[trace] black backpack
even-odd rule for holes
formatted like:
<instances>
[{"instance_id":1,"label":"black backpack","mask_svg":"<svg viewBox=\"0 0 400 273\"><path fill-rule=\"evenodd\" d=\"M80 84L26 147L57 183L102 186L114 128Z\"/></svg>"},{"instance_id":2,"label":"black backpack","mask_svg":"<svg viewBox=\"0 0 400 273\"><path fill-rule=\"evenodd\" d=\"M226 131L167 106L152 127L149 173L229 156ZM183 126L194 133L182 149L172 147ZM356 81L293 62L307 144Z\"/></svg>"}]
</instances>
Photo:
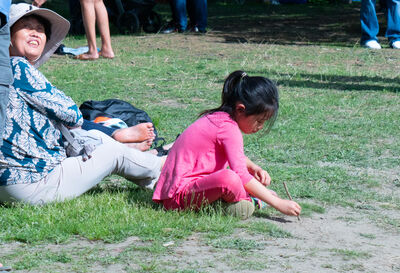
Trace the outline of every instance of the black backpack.
<instances>
[{"instance_id":1,"label":"black backpack","mask_svg":"<svg viewBox=\"0 0 400 273\"><path fill-rule=\"evenodd\" d=\"M151 119L148 114L144 111L135 107L128 102L116 99L107 99L109 100L98 101L90 100L83 103L79 108L82 113L84 119L92 121L99 116L114 118L118 118L124 121L129 127L142 123L149 122L153 123ZM157 132L155 128L156 139L158 136Z\"/></svg>"},{"instance_id":2,"label":"black backpack","mask_svg":"<svg viewBox=\"0 0 400 273\"><path fill-rule=\"evenodd\" d=\"M113 118L118 118L124 121L129 127L136 125L140 123L150 122L154 124L148 114L143 110L137 108L125 101L116 99L107 99L109 100L98 101L90 100L83 103L79 108L82 113L84 119L92 121L97 118L95 117L101 116ZM160 138L155 127L154 132L156 137L153 143L154 148L159 152L159 155L163 155L164 151L162 147L165 143L164 138Z\"/></svg>"}]
</instances>

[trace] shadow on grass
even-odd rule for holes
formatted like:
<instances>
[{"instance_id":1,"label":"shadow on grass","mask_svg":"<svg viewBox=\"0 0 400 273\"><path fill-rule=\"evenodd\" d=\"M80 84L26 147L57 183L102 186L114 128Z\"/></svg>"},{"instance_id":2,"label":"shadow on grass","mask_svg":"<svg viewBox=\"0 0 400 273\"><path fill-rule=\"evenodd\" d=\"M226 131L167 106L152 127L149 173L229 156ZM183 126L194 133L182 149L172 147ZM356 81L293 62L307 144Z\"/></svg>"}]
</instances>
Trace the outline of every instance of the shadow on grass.
<instances>
[{"instance_id":1,"label":"shadow on grass","mask_svg":"<svg viewBox=\"0 0 400 273\"><path fill-rule=\"evenodd\" d=\"M224 38L226 43L270 43L284 45L306 45L325 44L352 47L359 42L360 34L359 4L341 4L319 5L306 4L304 5L269 5L249 0L242 6L227 2L219 2L209 6L209 26L211 30L211 34ZM382 12L377 15L381 21L384 20Z\"/></svg>"},{"instance_id":2,"label":"shadow on grass","mask_svg":"<svg viewBox=\"0 0 400 273\"><path fill-rule=\"evenodd\" d=\"M281 217L273 216L266 213L260 212L261 211L256 211L255 213L254 211L253 217L266 219L277 222L284 223L289 223L293 222L293 221L285 219Z\"/></svg>"},{"instance_id":3,"label":"shadow on grass","mask_svg":"<svg viewBox=\"0 0 400 273\"><path fill-rule=\"evenodd\" d=\"M128 202L132 204L139 204L156 209L160 208L158 204L152 201L152 197L153 193L151 190L145 189L138 186L131 182L127 182L125 183L112 183L110 184L106 183L90 189L87 193L93 195L100 194L106 192L113 194L122 193L126 193Z\"/></svg>"},{"instance_id":4,"label":"shadow on grass","mask_svg":"<svg viewBox=\"0 0 400 273\"><path fill-rule=\"evenodd\" d=\"M398 78L387 78L375 76L344 76L321 74L310 74L306 73L284 74L277 71L269 71L269 78L272 75L276 75L282 79L277 82L281 85L291 87L298 87L316 89L351 91L383 91L396 93L400 91L400 84ZM260 71L247 71L253 75L261 75L265 74L265 71Z\"/></svg>"},{"instance_id":5,"label":"shadow on grass","mask_svg":"<svg viewBox=\"0 0 400 273\"><path fill-rule=\"evenodd\" d=\"M210 36L222 37L225 43L268 43L284 45L306 45L325 44L348 47L352 47L360 41L360 3L347 4L338 2L324 5L301 4L271 5L263 3L259 0L246 0L245 5L239 5L233 0L214 0L208 2L208 27ZM69 11L63 0L53 0L45 4L45 7L55 10L69 19ZM169 4L158 3L154 10L161 15L164 21L170 20L172 16ZM378 18L382 27L386 25L383 12L378 12ZM383 39L385 28L381 27L381 31L378 36ZM116 34L115 28L111 22L112 34Z\"/></svg>"}]
</instances>

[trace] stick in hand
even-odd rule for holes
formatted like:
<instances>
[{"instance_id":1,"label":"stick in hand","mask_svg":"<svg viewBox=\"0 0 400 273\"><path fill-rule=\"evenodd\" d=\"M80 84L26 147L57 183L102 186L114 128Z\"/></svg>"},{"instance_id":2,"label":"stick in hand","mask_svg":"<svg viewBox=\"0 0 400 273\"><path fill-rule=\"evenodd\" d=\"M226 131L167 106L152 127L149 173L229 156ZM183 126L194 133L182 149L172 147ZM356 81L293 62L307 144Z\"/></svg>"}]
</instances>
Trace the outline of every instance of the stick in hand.
<instances>
[{"instance_id":1,"label":"stick in hand","mask_svg":"<svg viewBox=\"0 0 400 273\"><path fill-rule=\"evenodd\" d=\"M283 182L284 187L288 197L292 202L293 200L288 190L287 186L285 182ZM300 222L300 216L297 216L297 218Z\"/></svg>"}]
</instances>

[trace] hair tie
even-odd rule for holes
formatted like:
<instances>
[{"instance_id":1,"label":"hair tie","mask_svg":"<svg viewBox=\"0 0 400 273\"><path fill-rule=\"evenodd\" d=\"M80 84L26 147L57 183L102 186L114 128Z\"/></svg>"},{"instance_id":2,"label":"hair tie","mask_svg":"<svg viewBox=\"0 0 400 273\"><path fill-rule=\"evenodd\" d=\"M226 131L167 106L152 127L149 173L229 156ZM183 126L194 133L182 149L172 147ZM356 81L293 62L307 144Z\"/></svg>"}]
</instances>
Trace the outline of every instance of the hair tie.
<instances>
[{"instance_id":1,"label":"hair tie","mask_svg":"<svg viewBox=\"0 0 400 273\"><path fill-rule=\"evenodd\" d=\"M244 71L241 75L241 77L242 79L247 76L247 73L245 72Z\"/></svg>"}]
</instances>

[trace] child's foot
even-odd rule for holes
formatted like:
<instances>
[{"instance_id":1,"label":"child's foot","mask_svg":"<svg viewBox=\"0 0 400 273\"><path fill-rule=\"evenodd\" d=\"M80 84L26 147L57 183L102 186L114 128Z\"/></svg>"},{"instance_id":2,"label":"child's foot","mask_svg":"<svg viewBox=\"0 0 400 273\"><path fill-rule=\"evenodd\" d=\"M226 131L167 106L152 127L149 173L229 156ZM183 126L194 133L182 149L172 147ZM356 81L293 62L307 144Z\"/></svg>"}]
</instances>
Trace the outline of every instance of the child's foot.
<instances>
[{"instance_id":1,"label":"child's foot","mask_svg":"<svg viewBox=\"0 0 400 273\"><path fill-rule=\"evenodd\" d=\"M114 139L122 143L134 143L141 142L149 140L153 141L155 137L153 124L149 122L147 123L141 123L131 127L119 129L115 131L115 132L112 136Z\"/></svg>"},{"instance_id":2,"label":"child's foot","mask_svg":"<svg viewBox=\"0 0 400 273\"><path fill-rule=\"evenodd\" d=\"M255 207L253 203L247 200L241 200L241 201L233 203L229 203L226 205L225 212L228 216L229 215L240 218L240 219L244 220L250 217L253 213L255 209Z\"/></svg>"},{"instance_id":3,"label":"child's foot","mask_svg":"<svg viewBox=\"0 0 400 273\"><path fill-rule=\"evenodd\" d=\"M126 144L128 147L137 149L144 152L149 150L153 142L152 140L148 140L138 143L126 143Z\"/></svg>"}]
</instances>

